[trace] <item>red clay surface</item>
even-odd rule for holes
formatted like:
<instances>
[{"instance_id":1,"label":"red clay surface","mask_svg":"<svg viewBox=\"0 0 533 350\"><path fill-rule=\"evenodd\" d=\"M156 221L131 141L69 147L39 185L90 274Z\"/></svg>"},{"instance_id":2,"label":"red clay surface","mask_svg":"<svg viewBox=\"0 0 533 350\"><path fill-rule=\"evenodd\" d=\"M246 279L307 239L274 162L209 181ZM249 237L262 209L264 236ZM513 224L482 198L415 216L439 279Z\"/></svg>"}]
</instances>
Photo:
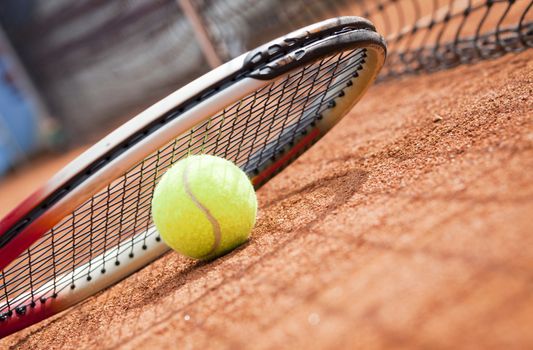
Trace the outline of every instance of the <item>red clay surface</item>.
<instances>
[{"instance_id":1,"label":"red clay surface","mask_svg":"<svg viewBox=\"0 0 533 350\"><path fill-rule=\"evenodd\" d=\"M115 286L54 318L0 341L0 348L25 349L230 349L251 348L323 349L362 348L370 349L407 348L521 349L533 348L533 108L533 50L524 53L425 76L411 77L374 87L349 116L312 149L258 192L260 207L258 221L250 243L210 263L193 262L172 252Z\"/></svg>"}]
</instances>

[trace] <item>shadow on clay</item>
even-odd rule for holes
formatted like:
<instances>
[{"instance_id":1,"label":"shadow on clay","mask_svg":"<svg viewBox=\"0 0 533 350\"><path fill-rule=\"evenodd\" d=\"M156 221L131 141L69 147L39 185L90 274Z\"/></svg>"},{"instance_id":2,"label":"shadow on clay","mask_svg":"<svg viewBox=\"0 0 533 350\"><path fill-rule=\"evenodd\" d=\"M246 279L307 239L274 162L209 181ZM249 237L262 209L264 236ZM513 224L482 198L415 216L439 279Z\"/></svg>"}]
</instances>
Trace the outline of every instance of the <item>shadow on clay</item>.
<instances>
[{"instance_id":1,"label":"shadow on clay","mask_svg":"<svg viewBox=\"0 0 533 350\"><path fill-rule=\"evenodd\" d=\"M306 203L313 202L313 194L318 191L329 197L328 204L322 207L314 208L313 216L304 220L300 217L288 218L292 220L299 219L299 224L291 228L292 234L279 241L268 251L261 255L260 259L250 260L249 266L243 266L241 270L247 269L273 255L281 247L285 246L288 242L309 231L312 226L320 222L332 212L345 204L361 187L368 180L368 172L357 169L349 169L325 177L304 185L280 196L262 206L260 209L270 213L266 215L276 215L283 208L279 206L295 200L301 202L304 197L302 205L305 209ZM225 255L211 261L199 261L188 265L183 269L171 274L160 280L160 283L149 290L144 290L142 302L130 304L128 309L137 308L144 308L148 304L158 303L162 299L186 285L191 284L206 277L206 273L220 265L226 263L236 255L244 253L249 246L253 245L255 240L261 238L254 235L253 239ZM170 310L168 315L161 315L157 323L145 325L143 332L161 323L162 320L175 315L192 304L197 302L206 295L228 281L228 278L223 278L219 284L209 287L195 299L188 300L176 309ZM268 224L259 220L256 227L260 236L279 228L270 228ZM299 211L295 211L297 216Z\"/></svg>"}]
</instances>

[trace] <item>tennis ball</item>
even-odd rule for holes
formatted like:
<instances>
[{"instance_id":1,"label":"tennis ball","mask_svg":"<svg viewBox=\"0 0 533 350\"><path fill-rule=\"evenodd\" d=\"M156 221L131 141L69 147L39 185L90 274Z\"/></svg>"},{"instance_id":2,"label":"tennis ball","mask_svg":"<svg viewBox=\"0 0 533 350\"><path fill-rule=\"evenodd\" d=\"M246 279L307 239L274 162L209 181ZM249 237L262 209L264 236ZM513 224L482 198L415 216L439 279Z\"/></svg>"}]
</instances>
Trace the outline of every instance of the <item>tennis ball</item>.
<instances>
[{"instance_id":1,"label":"tennis ball","mask_svg":"<svg viewBox=\"0 0 533 350\"><path fill-rule=\"evenodd\" d=\"M222 158L208 155L194 155L179 161L163 175L155 189L152 201L152 214L155 225L164 242L173 249L182 254L197 259L210 259L221 255L229 251L246 241L255 223L257 208L257 201L254 189L249 179L244 172L231 162Z\"/></svg>"}]
</instances>

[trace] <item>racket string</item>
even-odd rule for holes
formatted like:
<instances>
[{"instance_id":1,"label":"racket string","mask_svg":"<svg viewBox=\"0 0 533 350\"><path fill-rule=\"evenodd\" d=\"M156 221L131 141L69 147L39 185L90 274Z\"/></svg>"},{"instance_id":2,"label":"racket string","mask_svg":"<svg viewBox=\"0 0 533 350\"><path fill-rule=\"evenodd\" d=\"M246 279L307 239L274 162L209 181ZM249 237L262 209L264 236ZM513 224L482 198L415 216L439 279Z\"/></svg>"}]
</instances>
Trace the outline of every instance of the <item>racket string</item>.
<instances>
[{"instance_id":1,"label":"racket string","mask_svg":"<svg viewBox=\"0 0 533 350\"><path fill-rule=\"evenodd\" d=\"M1 273L0 317L17 308L47 297L59 295L65 288L75 288L79 279L91 280L94 273L105 273L108 264L120 264L119 257L123 252L133 253L135 247L145 247L160 239L154 231L150 213L152 194L155 186L168 168L177 161L191 154L207 153L217 155L233 161L250 174L259 166L277 156L289 143L314 124L326 109L331 108L330 103L357 76L357 72L364 67L366 54L364 48L335 54L308 65L282 78L270 83L220 111L204 122L160 148L93 196L57 224L29 249Z\"/></svg>"}]
</instances>

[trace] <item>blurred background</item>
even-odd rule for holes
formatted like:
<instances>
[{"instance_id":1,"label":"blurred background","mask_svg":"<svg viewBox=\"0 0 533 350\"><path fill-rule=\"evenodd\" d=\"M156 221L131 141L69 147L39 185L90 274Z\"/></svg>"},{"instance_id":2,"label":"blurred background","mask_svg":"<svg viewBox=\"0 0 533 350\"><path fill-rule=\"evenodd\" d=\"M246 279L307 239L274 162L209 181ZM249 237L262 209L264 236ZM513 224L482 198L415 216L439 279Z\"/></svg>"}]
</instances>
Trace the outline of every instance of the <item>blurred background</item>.
<instances>
[{"instance_id":1,"label":"blurred background","mask_svg":"<svg viewBox=\"0 0 533 350\"><path fill-rule=\"evenodd\" d=\"M158 0L0 0L0 177L14 167L43 152L62 152L77 145L94 141L153 103L213 68L271 39L322 19L342 15L358 15L371 19L389 42L389 58L380 80L436 70L533 47L532 0L500 1L426 0Z\"/></svg>"}]
</instances>

